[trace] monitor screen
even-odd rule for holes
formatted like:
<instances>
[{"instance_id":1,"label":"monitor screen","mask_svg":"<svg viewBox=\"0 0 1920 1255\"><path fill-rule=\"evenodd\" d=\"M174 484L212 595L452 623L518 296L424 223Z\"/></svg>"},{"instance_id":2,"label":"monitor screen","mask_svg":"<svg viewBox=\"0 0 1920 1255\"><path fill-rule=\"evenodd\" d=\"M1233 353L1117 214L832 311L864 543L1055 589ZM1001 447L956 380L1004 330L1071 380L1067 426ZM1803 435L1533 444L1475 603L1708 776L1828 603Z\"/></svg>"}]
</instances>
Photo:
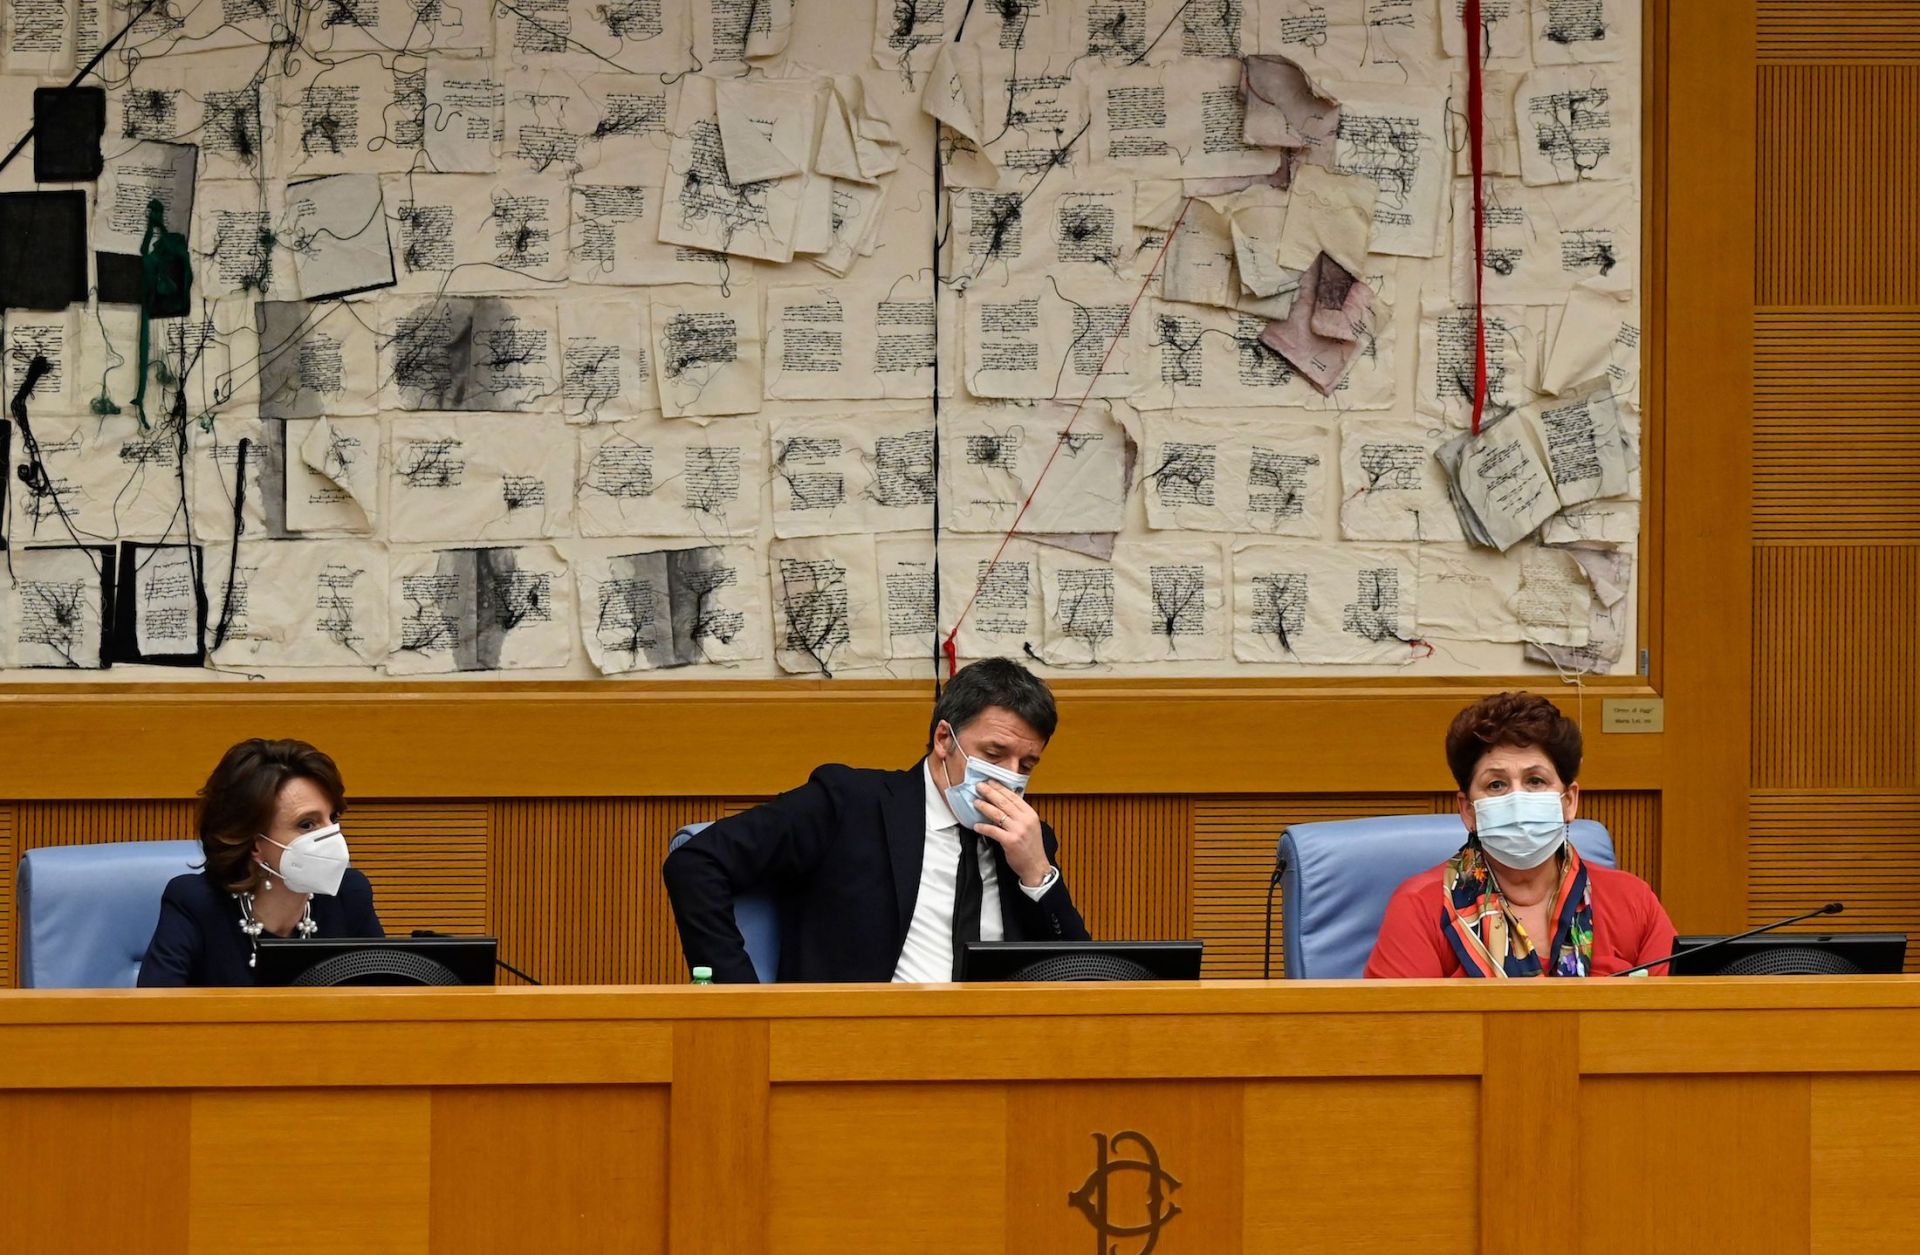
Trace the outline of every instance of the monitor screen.
<instances>
[{"instance_id":1,"label":"monitor screen","mask_svg":"<svg viewBox=\"0 0 1920 1255\"><path fill-rule=\"evenodd\" d=\"M1745 938L1698 953L1691 952L1721 938L1714 935L1681 936L1676 942L1677 955L1668 966L1671 976L1744 976L1894 974L1903 971L1907 937L1899 933L1775 933Z\"/></svg>"},{"instance_id":2,"label":"monitor screen","mask_svg":"<svg viewBox=\"0 0 1920 1255\"><path fill-rule=\"evenodd\" d=\"M344 985L429 986L493 985L497 942L492 937L415 937L409 938L311 939L262 937L258 943L257 983L264 986L339 986Z\"/></svg>"},{"instance_id":3,"label":"monitor screen","mask_svg":"<svg viewBox=\"0 0 1920 1255\"><path fill-rule=\"evenodd\" d=\"M967 942L962 955L961 976L962 981L1097 981L1198 980L1204 943L1198 940L1162 941Z\"/></svg>"}]
</instances>

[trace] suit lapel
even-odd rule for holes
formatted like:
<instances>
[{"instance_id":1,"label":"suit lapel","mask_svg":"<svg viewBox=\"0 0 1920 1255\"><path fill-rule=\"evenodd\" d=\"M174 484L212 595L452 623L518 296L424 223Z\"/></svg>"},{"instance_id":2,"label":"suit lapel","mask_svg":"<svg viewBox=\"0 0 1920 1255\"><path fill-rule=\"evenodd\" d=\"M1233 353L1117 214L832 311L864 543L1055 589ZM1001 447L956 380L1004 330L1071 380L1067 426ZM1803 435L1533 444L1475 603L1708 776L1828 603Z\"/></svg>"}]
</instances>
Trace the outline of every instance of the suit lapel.
<instances>
[{"instance_id":1,"label":"suit lapel","mask_svg":"<svg viewBox=\"0 0 1920 1255\"><path fill-rule=\"evenodd\" d=\"M884 804L883 821L896 892L896 941L903 945L916 903L926 843L924 765L896 774L891 793Z\"/></svg>"}]
</instances>

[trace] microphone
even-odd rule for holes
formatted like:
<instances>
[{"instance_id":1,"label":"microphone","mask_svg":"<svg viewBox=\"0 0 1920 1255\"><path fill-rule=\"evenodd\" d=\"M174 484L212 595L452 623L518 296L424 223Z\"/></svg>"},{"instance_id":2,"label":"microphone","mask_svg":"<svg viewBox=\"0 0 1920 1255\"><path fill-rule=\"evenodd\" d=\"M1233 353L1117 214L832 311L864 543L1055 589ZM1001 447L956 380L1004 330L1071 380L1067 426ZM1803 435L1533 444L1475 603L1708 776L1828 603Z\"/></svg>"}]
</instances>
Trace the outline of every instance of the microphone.
<instances>
[{"instance_id":1,"label":"microphone","mask_svg":"<svg viewBox=\"0 0 1920 1255\"><path fill-rule=\"evenodd\" d=\"M1817 916L1839 914L1845 910L1843 902L1830 902L1820 907L1763 925L1738 934L1723 937L1694 948L1675 952L1665 957L1624 970L1612 975L1623 977L1667 963L1678 957L1702 953L1746 938L1770 932Z\"/></svg>"},{"instance_id":2,"label":"microphone","mask_svg":"<svg viewBox=\"0 0 1920 1255\"><path fill-rule=\"evenodd\" d=\"M1266 895L1263 964L1263 980L1271 979L1272 921L1274 892L1280 884L1285 870L1285 861L1277 858L1275 870L1272 875Z\"/></svg>"},{"instance_id":3,"label":"microphone","mask_svg":"<svg viewBox=\"0 0 1920 1255\"><path fill-rule=\"evenodd\" d=\"M494 959L497 966L529 984L539 986L543 983L498 957L497 952ZM413 929L410 935L415 938L451 938L455 935L428 929Z\"/></svg>"}]
</instances>

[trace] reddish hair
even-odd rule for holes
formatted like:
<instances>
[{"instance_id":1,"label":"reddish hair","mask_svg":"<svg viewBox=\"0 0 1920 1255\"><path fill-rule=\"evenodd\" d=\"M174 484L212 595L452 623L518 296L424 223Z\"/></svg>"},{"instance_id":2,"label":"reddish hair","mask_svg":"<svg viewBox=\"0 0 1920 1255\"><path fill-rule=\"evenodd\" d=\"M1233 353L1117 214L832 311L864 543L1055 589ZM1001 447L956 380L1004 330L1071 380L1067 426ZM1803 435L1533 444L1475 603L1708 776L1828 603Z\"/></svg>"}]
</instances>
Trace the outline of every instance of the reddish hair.
<instances>
[{"instance_id":1,"label":"reddish hair","mask_svg":"<svg viewBox=\"0 0 1920 1255\"><path fill-rule=\"evenodd\" d=\"M1577 724L1565 717L1551 701L1539 695L1520 692L1502 692L1481 698L1458 713L1448 729L1445 742L1447 761L1462 794L1468 792L1477 767L1488 751L1498 746L1537 747L1545 752L1564 785L1576 781L1583 753L1582 735Z\"/></svg>"}]
</instances>

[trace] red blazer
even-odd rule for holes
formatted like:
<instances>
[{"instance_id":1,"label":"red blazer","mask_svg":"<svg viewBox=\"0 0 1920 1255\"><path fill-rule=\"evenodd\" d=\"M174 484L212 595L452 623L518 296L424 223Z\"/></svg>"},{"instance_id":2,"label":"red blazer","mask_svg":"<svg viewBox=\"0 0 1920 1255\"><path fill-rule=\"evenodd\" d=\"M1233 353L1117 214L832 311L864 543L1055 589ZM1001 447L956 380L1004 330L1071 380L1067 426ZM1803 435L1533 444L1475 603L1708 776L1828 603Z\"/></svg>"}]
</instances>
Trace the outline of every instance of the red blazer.
<instances>
[{"instance_id":1,"label":"red blazer","mask_svg":"<svg viewBox=\"0 0 1920 1255\"><path fill-rule=\"evenodd\" d=\"M1377 941L1363 974L1368 978L1440 978L1460 976L1462 967L1442 929L1447 900L1440 881L1444 865L1422 871L1401 884L1390 899ZM1586 863L1591 888L1595 936L1591 975L1609 975L1670 954L1674 948L1676 930L1648 883L1629 873ZM1663 975L1665 968L1654 968L1652 974Z\"/></svg>"}]
</instances>

